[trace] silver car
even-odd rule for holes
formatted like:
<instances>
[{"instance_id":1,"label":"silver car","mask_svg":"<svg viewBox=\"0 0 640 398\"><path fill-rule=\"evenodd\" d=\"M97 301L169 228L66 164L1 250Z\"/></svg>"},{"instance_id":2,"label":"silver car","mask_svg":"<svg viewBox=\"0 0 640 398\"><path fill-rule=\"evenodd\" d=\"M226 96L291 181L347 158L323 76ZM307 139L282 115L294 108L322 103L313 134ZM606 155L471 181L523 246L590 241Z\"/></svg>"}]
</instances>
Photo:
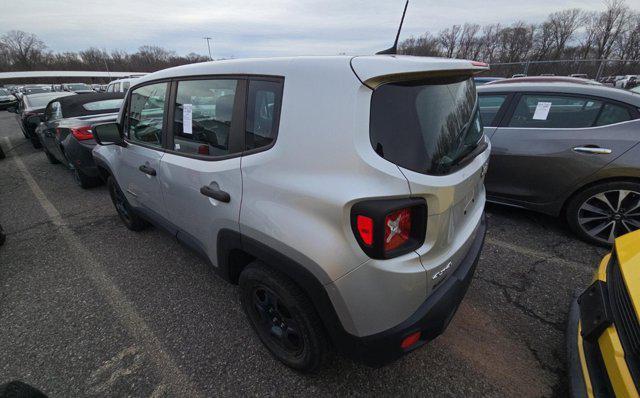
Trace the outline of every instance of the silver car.
<instances>
[{"instance_id":1,"label":"silver car","mask_svg":"<svg viewBox=\"0 0 640 398\"><path fill-rule=\"evenodd\" d=\"M491 167L486 180L487 195L490 201L531 209L555 216L564 216L572 230L584 240L601 245L611 245L616 237L640 228L640 95L608 87L569 83L504 83L479 87L481 113L486 132L492 143Z\"/></svg>"},{"instance_id":2,"label":"silver car","mask_svg":"<svg viewBox=\"0 0 640 398\"><path fill-rule=\"evenodd\" d=\"M320 365L330 347L363 363L378 367L413 350L442 333L465 294L477 263L485 234L484 214L485 194L483 182L490 151L480 121L473 75L486 70L486 65L470 61L398 56L342 56L218 61L169 69L138 78L129 90L117 124L98 125L93 131L98 144L93 153L120 217L129 229L139 230L151 221L203 256L225 280L239 284L242 306L258 336L275 357L295 369L310 370Z\"/></svg>"}]
</instances>

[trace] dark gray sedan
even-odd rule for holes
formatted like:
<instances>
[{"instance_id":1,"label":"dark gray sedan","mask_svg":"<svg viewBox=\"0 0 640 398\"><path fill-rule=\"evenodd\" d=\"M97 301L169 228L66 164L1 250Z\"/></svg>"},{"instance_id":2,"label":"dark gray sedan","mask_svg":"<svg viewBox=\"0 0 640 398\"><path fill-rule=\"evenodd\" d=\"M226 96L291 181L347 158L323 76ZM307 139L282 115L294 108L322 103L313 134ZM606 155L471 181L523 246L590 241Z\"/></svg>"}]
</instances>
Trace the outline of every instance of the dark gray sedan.
<instances>
[{"instance_id":1,"label":"dark gray sedan","mask_svg":"<svg viewBox=\"0 0 640 398\"><path fill-rule=\"evenodd\" d=\"M585 240L600 244L612 244L615 237L640 228L640 95L608 87L566 83L504 83L478 87L480 110L486 133L492 143L492 154L486 184L488 200L499 203L530 209L552 215L565 217L572 230Z\"/></svg>"}]
</instances>

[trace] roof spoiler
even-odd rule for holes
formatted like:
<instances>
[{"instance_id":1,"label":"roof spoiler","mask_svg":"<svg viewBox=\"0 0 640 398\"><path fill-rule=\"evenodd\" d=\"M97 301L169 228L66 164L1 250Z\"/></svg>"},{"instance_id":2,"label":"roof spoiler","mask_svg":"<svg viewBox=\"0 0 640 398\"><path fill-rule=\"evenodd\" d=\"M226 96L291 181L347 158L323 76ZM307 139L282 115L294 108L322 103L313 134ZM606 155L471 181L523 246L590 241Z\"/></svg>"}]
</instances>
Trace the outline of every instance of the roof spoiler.
<instances>
[{"instance_id":1,"label":"roof spoiler","mask_svg":"<svg viewBox=\"0 0 640 398\"><path fill-rule=\"evenodd\" d=\"M436 77L446 77L466 75L471 76L481 73L489 69L489 65L482 62L464 60L441 58L404 56L360 56L352 58L351 65L354 72L360 81L366 86L373 90L384 84L419 80Z\"/></svg>"}]
</instances>

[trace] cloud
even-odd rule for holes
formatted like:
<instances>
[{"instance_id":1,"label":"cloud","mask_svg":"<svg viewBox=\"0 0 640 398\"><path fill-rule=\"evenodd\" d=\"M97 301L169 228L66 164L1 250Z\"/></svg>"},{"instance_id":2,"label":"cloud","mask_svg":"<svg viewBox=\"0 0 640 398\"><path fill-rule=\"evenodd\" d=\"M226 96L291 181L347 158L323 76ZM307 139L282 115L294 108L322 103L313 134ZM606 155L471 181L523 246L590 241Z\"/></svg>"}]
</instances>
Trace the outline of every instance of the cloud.
<instances>
[{"instance_id":1,"label":"cloud","mask_svg":"<svg viewBox=\"0 0 640 398\"><path fill-rule=\"evenodd\" d=\"M84 0L27 0L4 4L0 22L3 30L19 29L37 34L53 51L76 51L91 47L113 50L117 49L134 51L141 45L158 45L182 54L193 52L203 54L207 52L203 36L212 36L214 57L232 57L371 53L389 46L393 40L404 2L400 0L341 1L337 0L270 0L254 1L193 0L177 2L173 0L134 1L118 0L88 2ZM445 2L432 0L414 0L410 4L402 37L420 34L426 31L436 32L455 23L510 23L517 20L536 22L544 19L549 13L567 8L603 9L602 0L567 1L547 0L526 1L500 0L462 0Z\"/></svg>"}]
</instances>

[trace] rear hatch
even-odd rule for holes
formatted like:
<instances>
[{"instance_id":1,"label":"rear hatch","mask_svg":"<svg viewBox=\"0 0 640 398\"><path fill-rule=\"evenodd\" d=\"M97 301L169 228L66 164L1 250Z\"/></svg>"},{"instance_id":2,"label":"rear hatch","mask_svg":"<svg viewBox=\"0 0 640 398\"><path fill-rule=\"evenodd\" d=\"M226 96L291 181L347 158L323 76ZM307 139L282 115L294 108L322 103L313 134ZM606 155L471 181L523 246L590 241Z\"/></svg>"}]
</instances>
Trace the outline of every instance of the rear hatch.
<instances>
[{"instance_id":1,"label":"rear hatch","mask_svg":"<svg viewBox=\"0 0 640 398\"><path fill-rule=\"evenodd\" d=\"M446 279L456 268L472 242L481 219L485 200L483 180L489 155L489 144L484 135L478 109L478 104L473 75L487 69L485 64L470 61L435 58L395 56L354 57L351 66L361 82L372 89L370 121L370 138L372 147L379 156L395 164L408 180L412 197L425 198L428 208L426 243L417 250L428 276L428 287L433 288Z\"/></svg>"}]
</instances>

